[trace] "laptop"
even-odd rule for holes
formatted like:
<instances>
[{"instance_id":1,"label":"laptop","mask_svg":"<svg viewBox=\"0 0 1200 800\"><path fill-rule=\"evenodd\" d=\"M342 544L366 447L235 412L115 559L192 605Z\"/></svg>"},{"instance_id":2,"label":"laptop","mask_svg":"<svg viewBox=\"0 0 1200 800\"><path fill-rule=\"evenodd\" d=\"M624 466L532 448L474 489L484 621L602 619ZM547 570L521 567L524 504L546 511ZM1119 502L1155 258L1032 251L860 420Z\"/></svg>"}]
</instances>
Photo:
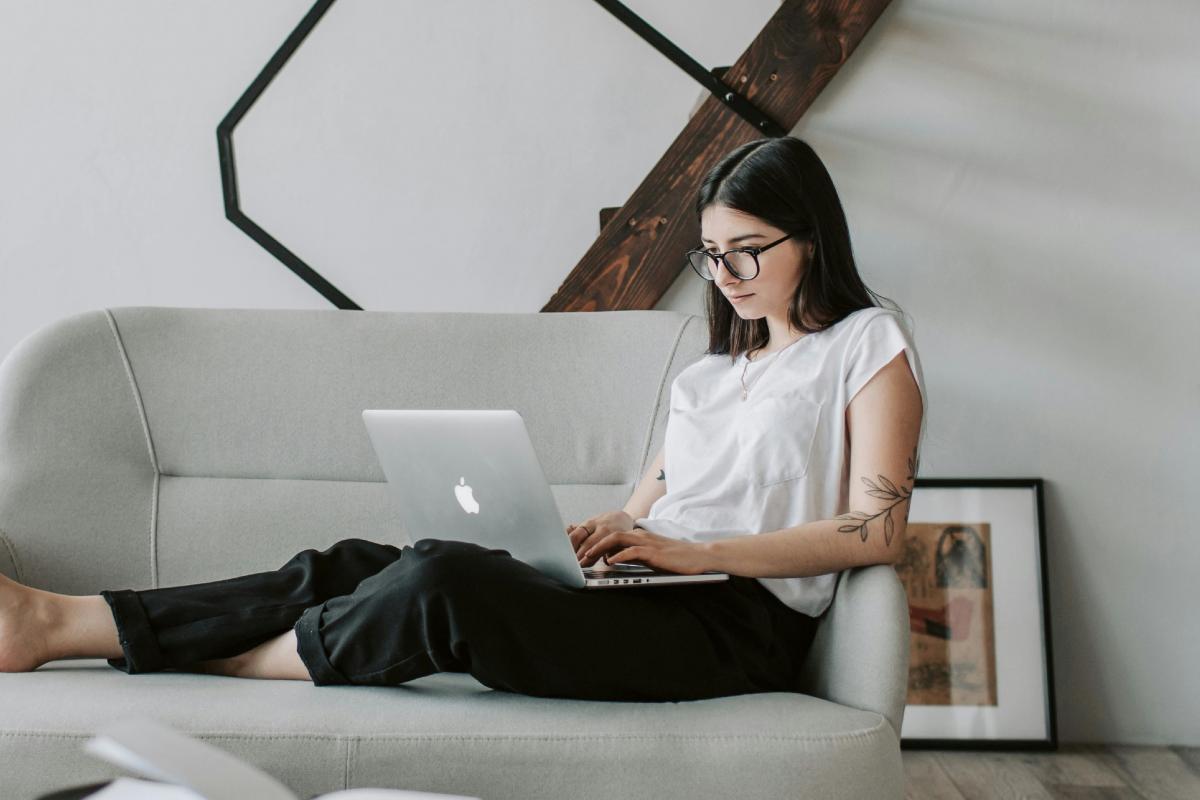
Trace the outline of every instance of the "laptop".
<instances>
[{"instance_id":1,"label":"laptop","mask_svg":"<svg viewBox=\"0 0 1200 800\"><path fill-rule=\"evenodd\" d=\"M392 492L396 496L411 540L430 538L471 542L489 548L506 550L514 557L575 588L604 588L728 581L729 574L715 570L689 576L631 562L581 567L523 420L516 410L400 410L366 409L362 413L370 439Z\"/></svg>"}]
</instances>

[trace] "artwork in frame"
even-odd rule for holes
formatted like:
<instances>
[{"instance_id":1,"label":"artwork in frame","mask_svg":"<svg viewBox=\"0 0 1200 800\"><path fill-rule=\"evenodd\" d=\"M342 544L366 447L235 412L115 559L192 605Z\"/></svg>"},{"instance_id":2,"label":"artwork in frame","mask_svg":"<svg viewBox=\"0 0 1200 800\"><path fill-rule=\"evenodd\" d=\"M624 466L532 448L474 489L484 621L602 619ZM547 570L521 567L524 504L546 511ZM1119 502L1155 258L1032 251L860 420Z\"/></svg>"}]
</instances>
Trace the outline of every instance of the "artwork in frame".
<instances>
[{"instance_id":1,"label":"artwork in frame","mask_svg":"<svg viewBox=\"0 0 1200 800\"><path fill-rule=\"evenodd\" d=\"M910 662L906 704L901 735L905 749L1053 750L1057 748L1043 507L1042 479L916 479L905 532L905 553L895 567L905 588L909 607Z\"/></svg>"}]
</instances>

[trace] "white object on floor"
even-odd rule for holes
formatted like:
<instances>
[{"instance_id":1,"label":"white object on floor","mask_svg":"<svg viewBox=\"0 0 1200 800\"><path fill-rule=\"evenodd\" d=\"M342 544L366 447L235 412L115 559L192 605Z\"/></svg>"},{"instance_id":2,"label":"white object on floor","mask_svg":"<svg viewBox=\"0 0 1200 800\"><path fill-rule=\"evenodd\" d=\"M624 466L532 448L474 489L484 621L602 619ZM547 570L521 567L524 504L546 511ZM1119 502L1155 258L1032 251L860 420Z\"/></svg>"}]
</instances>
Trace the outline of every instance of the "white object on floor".
<instances>
[{"instance_id":1,"label":"white object on floor","mask_svg":"<svg viewBox=\"0 0 1200 800\"><path fill-rule=\"evenodd\" d=\"M137 778L119 777L99 791L87 796L85 800L206 800L202 796L182 786ZM355 788L322 795L316 800L479 800L457 795L436 794L420 791L389 789Z\"/></svg>"},{"instance_id":2,"label":"white object on floor","mask_svg":"<svg viewBox=\"0 0 1200 800\"><path fill-rule=\"evenodd\" d=\"M189 736L154 720L146 718L128 718L106 726L84 744L84 750L91 755L154 779L118 778L101 790L88 796L88 800L205 800L300 800L291 790L267 773L212 745ZM311 800L480 800L473 797L409 790L370 788L355 788L321 795Z\"/></svg>"},{"instance_id":3,"label":"white object on floor","mask_svg":"<svg viewBox=\"0 0 1200 800\"><path fill-rule=\"evenodd\" d=\"M205 800L202 796L183 786L127 777L119 777L98 791L86 796L86 800Z\"/></svg>"}]
</instances>

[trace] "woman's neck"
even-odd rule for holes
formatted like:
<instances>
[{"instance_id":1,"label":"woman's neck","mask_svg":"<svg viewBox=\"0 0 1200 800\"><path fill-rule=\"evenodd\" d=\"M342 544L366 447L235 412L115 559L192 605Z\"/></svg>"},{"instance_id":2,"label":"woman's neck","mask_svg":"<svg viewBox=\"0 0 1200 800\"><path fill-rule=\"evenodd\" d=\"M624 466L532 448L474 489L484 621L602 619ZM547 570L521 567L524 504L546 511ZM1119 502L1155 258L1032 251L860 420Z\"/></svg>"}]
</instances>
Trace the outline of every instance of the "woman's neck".
<instances>
[{"instance_id":1,"label":"woman's neck","mask_svg":"<svg viewBox=\"0 0 1200 800\"><path fill-rule=\"evenodd\" d=\"M803 338L806 334L801 335L782 346L771 349L764 349L760 351L755 351L753 357L747 353L747 360L756 361L761 358L778 352L788 347ZM770 348L772 342L768 342L765 348Z\"/></svg>"}]
</instances>

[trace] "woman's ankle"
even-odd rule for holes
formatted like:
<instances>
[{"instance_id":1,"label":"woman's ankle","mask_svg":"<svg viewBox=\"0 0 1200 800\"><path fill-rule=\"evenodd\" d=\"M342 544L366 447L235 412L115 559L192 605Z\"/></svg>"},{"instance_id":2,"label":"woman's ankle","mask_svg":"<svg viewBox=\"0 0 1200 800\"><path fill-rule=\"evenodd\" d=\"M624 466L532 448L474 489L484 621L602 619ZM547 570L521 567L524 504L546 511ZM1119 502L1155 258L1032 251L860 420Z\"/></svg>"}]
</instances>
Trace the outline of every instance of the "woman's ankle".
<instances>
[{"instance_id":1,"label":"woman's ankle","mask_svg":"<svg viewBox=\"0 0 1200 800\"><path fill-rule=\"evenodd\" d=\"M79 596L45 593L43 617L47 626L47 644L53 659L72 658L121 658L123 653L111 608L100 594Z\"/></svg>"},{"instance_id":2,"label":"woman's ankle","mask_svg":"<svg viewBox=\"0 0 1200 800\"><path fill-rule=\"evenodd\" d=\"M6 577L0 580L0 597L0 672L20 672L34 670L54 657L48 642L53 617L49 602L49 593L29 587Z\"/></svg>"}]
</instances>

